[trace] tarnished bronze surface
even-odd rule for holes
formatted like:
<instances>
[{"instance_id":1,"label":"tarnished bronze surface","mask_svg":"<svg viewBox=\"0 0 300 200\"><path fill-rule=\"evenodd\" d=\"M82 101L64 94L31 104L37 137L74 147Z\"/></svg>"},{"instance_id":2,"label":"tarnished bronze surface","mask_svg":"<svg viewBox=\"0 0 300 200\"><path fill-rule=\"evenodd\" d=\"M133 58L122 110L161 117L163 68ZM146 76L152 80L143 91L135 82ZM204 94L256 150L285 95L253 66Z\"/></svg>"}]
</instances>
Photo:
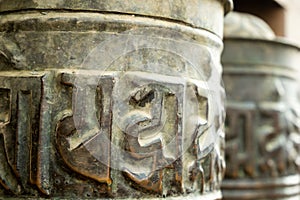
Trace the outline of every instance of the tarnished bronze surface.
<instances>
[{"instance_id":1,"label":"tarnished bronze surface","mask_svg":"<svg viewBox=\"0 0 300 200\"><path fill-rule=\"evenodd\" d=\"M265 27L259 21L251 19L251 25L244 23L238 27L231 23L227 22L225 41L225 48L222 59L224 70L224 81L227 97L226 138L226 168L225 179L222 185L224 199L300 199L300 193L300 85L299 81L300 49L282 40L273 38L268 29L260 29L258 33L250 34L260 27ZM241 29L242 35L237 35L237 29Z\"/></svg>"},{"instance_id":2,"label":"tarnished bronze surface","mask_svg":"<svg viewBox=\"0 0 300 200\"><path fill-rule=\"evenodd\" d=\"M223 106L224 90L220 84L222 68L220 64L220 55L222 47L223 18L225 7L231 1L219 0L179 1L87 1L81 0L63 1L27 1L1 0L0 5L0 175L0 198L45 198L154 199L158 198L177 199L221 199L220 184L224 167L224 135L223 130L224 110Z\"/></svg>"},{"instance_id":3,"label":"tarnished bronze surface","mask_svg":"<svg viewBox=\"0 0 300 200\"><path fill-rule=\"evenodd\" d=\"M169 1L157 0L149 0L145 1L137 0L53 0L49 1L43 0L2 0L0 3L0 12L7 12L25 10L54 10L80 12L82 11L87 12L98 12L110 14L114 13L116 14L121 13L126 14L130 14L143 17L148 17L173 21L190 26L208 30L222 37L223 35L223 23L224 13L229 12L232 7L232 0L199 0L191 2L188 0L173 0Z\"/></svg>"}]
</instances>

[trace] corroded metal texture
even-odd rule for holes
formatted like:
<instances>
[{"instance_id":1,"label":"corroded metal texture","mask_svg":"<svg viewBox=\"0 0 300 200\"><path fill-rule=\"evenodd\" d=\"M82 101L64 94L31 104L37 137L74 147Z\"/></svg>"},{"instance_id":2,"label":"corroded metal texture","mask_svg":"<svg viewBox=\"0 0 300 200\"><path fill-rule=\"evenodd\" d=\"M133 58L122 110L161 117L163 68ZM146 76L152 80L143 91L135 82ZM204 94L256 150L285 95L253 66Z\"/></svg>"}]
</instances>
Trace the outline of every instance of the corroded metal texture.
<instances>
[{"instance_id":1,"label":"corroded metal texture","mask_svg":"<svg viewBox=\"0 0 300 200\"><path fill-rule=\"evenodd\" d=\"M0 12L9 12L23 10L67 10L65 11L71 10L77 12L83 11L88 12L117 13L123 13L160 19L175 21L195 27L208 30L222 37L223 33L223 23L224 14L230 11L232 7L232 0L199 0L190 2L189 0L173 0L169 1L155 0L147 0L147 2L138 0L68 0L54 0L50 1L40 0L2 0L0 3Z\"/></svg>"},{"instance_id":2,"label":"corroded metal texture","mask_svg":"<svg viewBox=\"0 0 300 200\"><path fill-rule=\"evenodd\" d=\"M11 1L1 0L0 5L0 157L0 197L67 198L75 198L154 199L158 198L187 199L221 199L220 183L224 169L223 149L224 137L223 129L224 111L223 105L224 91L220 84L222 68L220 64L220 55L222 47L222 29L225 1L216 0L182 1L146 1L83 1ZM212 14L217 18L208 18Z\"/></svg>"},{"instance_id":3,"label":"corroded metal texture","mask_svg":"<svg viewBox=\"0 0 300 200\"><path fill-rule=\"evenodd\" d=\"M299 77L300 49L282 40L276 39L257 39L260 37L264 38L265 34L261 31L262 35L256 38L242 37L227 35L224 42L225 48L222 60L224 68L224 81L227 95L226 140L226 167L225 179L222 185L224 199L299 199L300 195L300 88ZM265 33L269 34L267 29Z\"/></svg>"}]
</instances>

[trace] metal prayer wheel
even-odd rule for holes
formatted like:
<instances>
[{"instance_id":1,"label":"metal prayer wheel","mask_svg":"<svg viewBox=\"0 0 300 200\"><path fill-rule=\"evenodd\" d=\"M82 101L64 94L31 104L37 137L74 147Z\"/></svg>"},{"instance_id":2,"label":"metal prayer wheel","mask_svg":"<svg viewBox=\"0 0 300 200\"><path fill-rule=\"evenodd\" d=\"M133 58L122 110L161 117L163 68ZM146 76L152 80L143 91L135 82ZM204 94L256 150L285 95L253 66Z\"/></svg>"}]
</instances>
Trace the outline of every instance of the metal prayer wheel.
<instances>
[{"instance_id":1,"label":"metal prayer wheel","mask_svg":"<svg viewBox=\"0 0 300 200\"><path fill-rule=\"evenodd\" d=\"M231 9L231 0L165 1L85 0L26 1L2 0L0 4L0 177L0 198L58 198L71 199L75 198L120 199L221 199L220 185L224 168L224 137L223 126L225 109L223 105L224 91L220 83L222 70L220 58L222 48L223 22L224 15Z\"/></svg>"},{"instance_id":2,"label":"metal prayer wheel","mask_svg":"<svg viewBox=\"0 0 300 200\"><path fill-rule=\"evenodd\" d=\"M299 76L300 48L280 39L276 39L268 27L257 18L241 14L233 14L225 24L225 47L222 59L224 70L223 80L224 80L227 98L226 113L226 168L225 179L222 185L224 199L299 199L300 195L300 109Z\"/></svg>"}]
</instances>

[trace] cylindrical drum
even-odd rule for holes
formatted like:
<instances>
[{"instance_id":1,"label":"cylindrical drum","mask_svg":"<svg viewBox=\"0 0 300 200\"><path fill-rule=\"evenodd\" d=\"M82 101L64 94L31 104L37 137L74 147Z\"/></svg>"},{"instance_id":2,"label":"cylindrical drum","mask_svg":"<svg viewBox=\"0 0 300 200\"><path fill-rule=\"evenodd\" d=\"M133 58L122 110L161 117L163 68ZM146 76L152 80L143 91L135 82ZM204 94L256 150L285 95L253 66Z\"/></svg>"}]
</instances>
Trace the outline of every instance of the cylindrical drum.
<instances>
[{"instance_id":1,"label":"cylindrical drum","mask_svg":"<svg viewBox=\"0 0 300 200\"><path fill-rule=\"evenodd\" d=\"M162 0L95 0L51 0L47 1L27 0L0 0L0 198L57 198L72 199L76 198L119 199L221 199L220 183L224 169L223 148L224 137L223 126L225 109L223 108L224 90L221 85L221 72L220 56L222 48L223 22L224 15L231 9L231 0L199 0L195 1L181 0L166 1Z\"/></svg>"},{"instance_id":2,"label":"cylindrical drum","mask_svg":"<svg viewBox=\"0 0 300 200\"><path fill-rule=\"evenodd\" d=\"M280 39L275 39L273 34L264 28L264 24L251 17L242 15L229 20L224 42L225 48L222 58L224 69L223 77L227 94L226 139L226 168L225 179L222 185L224 199L254 199L300 199L300 85L299 80L300 48ZM239 22L234 25L230 22Z\"/></svg>"}]
</instances>

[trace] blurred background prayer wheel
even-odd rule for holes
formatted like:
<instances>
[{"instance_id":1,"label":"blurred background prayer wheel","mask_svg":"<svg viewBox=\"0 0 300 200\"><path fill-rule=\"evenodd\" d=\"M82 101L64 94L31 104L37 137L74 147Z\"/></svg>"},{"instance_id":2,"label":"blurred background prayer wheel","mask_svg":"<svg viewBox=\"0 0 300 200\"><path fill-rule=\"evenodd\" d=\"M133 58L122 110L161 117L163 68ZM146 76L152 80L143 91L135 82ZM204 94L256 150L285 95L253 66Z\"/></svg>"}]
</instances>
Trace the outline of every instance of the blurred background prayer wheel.
<instances>
[{"instance_id":1,"label":"blurred background prayer wheel","mask_svg":"<svg viewBox=\"0 0 300 200\"><path fill-rule=\"evenodd\" d=\"M300 49L282 39L275 38L270 28L261 20L253 16L245 14L231 13L225 21L225 37L224 42L225 48L222 58L222 63L224 67L224 73L223 78L227 96L226 115L226 168L225 179L222 185L224 199L300 199L300 106L299 79Z\"/></svg>"},{"instance_id":2,"label":"blurred background prayer wheel","mask_svg":"<svg viewBox=\"0 0 300 200\"><path fill-rule=\"evenodd\" d=\"M37 198L158 199L221 199L220 185L224 169L224 136L223 125L225 113L224 102L224 90L221 85L222 66L220 62L221 58L224 15L231 10L232 0L175 0L171 1L157 0L142 1L138 0L56 0L52 1L20 0L0 0L0 198Z\"/></svg>"}]
</instances>

